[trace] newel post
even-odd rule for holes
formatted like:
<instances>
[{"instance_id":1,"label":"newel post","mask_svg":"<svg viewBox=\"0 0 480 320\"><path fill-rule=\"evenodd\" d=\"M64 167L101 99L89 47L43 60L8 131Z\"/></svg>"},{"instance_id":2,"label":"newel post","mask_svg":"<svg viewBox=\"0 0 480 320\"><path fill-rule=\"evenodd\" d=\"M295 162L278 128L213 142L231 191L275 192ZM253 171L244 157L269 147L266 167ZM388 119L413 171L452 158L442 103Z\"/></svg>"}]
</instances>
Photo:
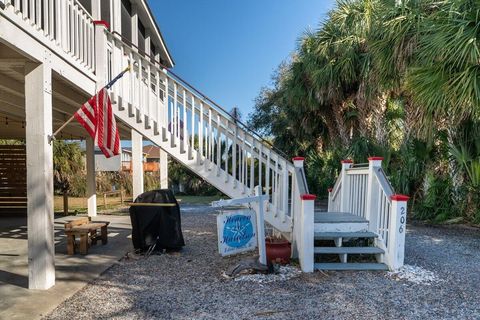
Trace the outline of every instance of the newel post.
<instances>
[{"instance_id":1,"label":"newel post","mask_svg":"<svg viewBox=\"0 0 480 320\"><path fill-rule=\"evenodd\" d=\"M348 160L342 160L341 162L342 166L341 175L341 184L340 211L343 212L347 212L349 211L350 203L350 180L347 174L347 169L351 168L353 164L352 160L346 159Z\"/></svg>"},{"instance_id":2,"label":"newel post","mask_svg":"<svg viewBox=\"0 0 480 320\"><path fill-rule=\"evenodd\" d=\"M304 194L300 196L301 201L300 204L300 210L297 223L300 227L300 238L296 240L299 241L298 246L299 250L298 252L300 264L301 268L303 272L313 272L314 268L314 202L316 198L316 195L308 194Z\"/></svg>"},{"instance_id":3,"label":"newel post","mask_svg":"<svg viewBox=\"0 0 480 320\"><path fill-rule=\"evenodd\" d=\"M378 188L374 189L375 170L381 167L384 157L368 157L369 164L368 173L368 179L366 199L366 210L365 212L367 221L369 222L369 231L376 232L377 230L379 214L378 209L378 205L379 197Z\"/></svg>"},{"instance_id":4,"label":"newel post","mask_svg":"<svg viewBox=\"0 0 480 320\"><path fill-rule=\"evenodd\" d=\"M294 167L298 168L302 168L302 170L304 166L304 162L305 158L303 157L295 157L292 159L294 166Z\"/></svg>"},{"instance_id":5,"label":"newel post","mask_svg":"<svg viewBox=\"0 0 480 320\"><path fill-rule=\"evenodd\" d=\"M391 195L391 216L388 239L388 249L387 262L389 269L394 270L403 266L404 262L405 237L406 229L407 204L409 197L404 195L397 195Z\"/></svg>"},{"instance_id":6,"label":"newel post","mask_svg":"<svg viewBox=\"0 0 480 320\"><path fill-rule=\"evenodd\" d=\"M314 244L314 201L316 197L315 195L308 194L308 189L303 172L304 161L304 157L296 157L292 159L295 169L295 177L293 185L294 190L293 194L294 208L292 252L292 257L298 257L302 271L305 272L313 272L314 266L314 254L313 250Z\"/></svg>"}]
</instances>

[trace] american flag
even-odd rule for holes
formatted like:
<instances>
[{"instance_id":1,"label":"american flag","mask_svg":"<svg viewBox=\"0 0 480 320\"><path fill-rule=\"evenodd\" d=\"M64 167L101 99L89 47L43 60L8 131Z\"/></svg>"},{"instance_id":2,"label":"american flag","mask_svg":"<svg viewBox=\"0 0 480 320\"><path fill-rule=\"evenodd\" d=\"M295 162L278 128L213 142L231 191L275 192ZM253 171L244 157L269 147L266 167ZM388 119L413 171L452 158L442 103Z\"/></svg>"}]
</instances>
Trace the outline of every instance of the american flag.
<instances>
[{"instance_id":1,"label":"american flag","mask_svg":"<svg viewBox=\"0 0 480 320\"><path fill-rule=\"evenodd\" d=\"M103 88L94 96L87 101L74 115L74 116L87 131L94 140L96 144L107 158L114 156L119 154L120 144L119 134L107 89Z\"/></svg>"}]
</instances>

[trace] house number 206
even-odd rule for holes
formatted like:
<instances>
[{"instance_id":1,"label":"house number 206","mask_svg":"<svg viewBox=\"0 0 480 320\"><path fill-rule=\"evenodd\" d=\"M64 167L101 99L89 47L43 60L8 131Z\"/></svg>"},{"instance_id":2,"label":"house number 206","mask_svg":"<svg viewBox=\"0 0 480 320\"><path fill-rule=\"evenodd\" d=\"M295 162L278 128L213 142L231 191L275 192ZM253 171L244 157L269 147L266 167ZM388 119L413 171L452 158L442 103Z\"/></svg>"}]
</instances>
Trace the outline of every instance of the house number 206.
<instances>
[{"instance_id":1,"label":"house number 206","mask_svg":"<svg viewBox=\"0 0 480 320\"><path fill-rule=\"evenodd\" d=\"M400 222L399 233L403 233L404 229L405 221L406 220L405 213L405 207L402 206L400 209L400 215L401 213Z\"/></svg>"}]
</instances>

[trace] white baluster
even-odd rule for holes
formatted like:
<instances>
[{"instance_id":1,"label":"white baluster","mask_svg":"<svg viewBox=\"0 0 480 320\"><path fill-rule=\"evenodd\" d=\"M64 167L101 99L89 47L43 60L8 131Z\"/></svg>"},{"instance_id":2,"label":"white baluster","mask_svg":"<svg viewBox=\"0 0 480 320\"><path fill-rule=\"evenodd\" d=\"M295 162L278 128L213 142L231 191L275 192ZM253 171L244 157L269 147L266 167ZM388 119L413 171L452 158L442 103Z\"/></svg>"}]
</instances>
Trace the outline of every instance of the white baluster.
<instances>
[{"instance_id":1,"label":"white baluster","mask_svg":"<svg viewBox=\"0 0 480 320\"><path fill-rule=\"evenodd\" d=\"M196 112L195 107L195 98L193 94L192 93L191 105L192 103L191 118L191 140L189 152L190 152L189 155L190 159L192 156L192 154L195 149L195 116Z\"/></svg>"},{"instance_id":2,"label":"white baluster","mask_svg":"<svg viewBox=\"0 0 480 320\"><path fill-rule=\"evenodd\" d=\"M213 136L212 117L212 112L210 106L208 109L208 149L207 147L208 157L209 161L213 163ZM211 167L210 165L210 167L209 170Z\"/></svg>"},{"instance_id":3,"label":"white baluster","mask_svg":"<svg viewBox=\"0 0 480 320\"><path fill-rule=\"evenodd\" d=\"M252 136L251 146L250 151L251 149L250 156L250 189L252 193L253 191L255 186L254 175L255 164L254 151L254 146L255 138L254 140Z\"/></svg>"},{"instance_id":4,"label":"white baluster","mask_svg":"<svg viewBox=\"0 0 480 320\"><path fill-rule=\"evenodd\" d=\"M263 177L262 173L263 161L263 144L264 143L260 142L259 147L259 153L258 158L259 164L258 183L258 184L260 187L261 192L263 195L263 180L262 182Z\"/></svg>"},{"instance_id":5,"label":"white baluster","mask_svg":"<svg viewBox=\"0 0 480 320\"><path fill-rule=\"evenodd\" d=\"M43 13L43 17L42 17L44 28L43 26L44 36L48 36L49 32L49 15L48 17L49 11L49 0L43 0L43 9L44 7Z\"/></svg>"},{"instance_id":6,"label":"white baluster","mask_svg":"<svg viewBox=\"0 0 480 320\"><path fill-rule=\"evenodd\" d=\"M188 140L187 123L187 104L186 95L186 91L184 88L183 93L182 101L183 107L183 139L181 143L181 151L182 153L186 151L186 148L188 144ZM181 129L181 125L180 124L180 127ZM180 123L181 124L181 120Z\"/></svg>"},{"instance_id":7,"label":"white baluster","mask_svg":"<svg viewBox=\"0 0 480 320\"><path fill-rule=\"evenodd\" d=\"M34 25L35 23L35 0L29 0L29 9L30 7L29 14L29 21L31 25Z\"/></svg>"},{"instance_id":8,"label":"white baluster","mask_svg":"<svg viewBox=\"0 0 480 320\"><path fill-rule=\"evenodd\" d=\"M163 106L164 110L163 111L163 126L164 130L163 131L163 135L162 140L166 140L167 133L168 129L169 107L170 109L169 94L169 78L165 71L166 76L165 79L165 98Z\"/></svg>"},{"instance_id":9,"label":"white baluster","mask_svg":"<svg viewBox=\"0 0 480 320\"><path fill-rule=\"evenodd\" d=\"M242 130L242 140L241 151L242 149L241 156L241 161L242 167L241 165L242 178L243 192L245 192L247 182L246 179L246 169L247 171L246 164L246 154L245 141L246 135L244 130Z\"/></svg>"},{"instance_id":10,"label":"white baluster","mask_svg":"<svg viewBox=\"0 0 480 320\"><path fill-rule=\"evenodd\" d=\"M35 6L33 11L31 12L34 13L32 20L32 25L35 24L38 31L39 29L40 31L42 22L41 9L41 0L35 0L34 5Z\"/></svg>"},{"instance_id":11,"label":"white baluster","mask_svg":"<svg viewBox=\"0 0 480 320\"><path fill-rule=\"evenodd\" d=\"M160 78L162 74L161 73L159 68L155 69L156 75L155 77L156 81L156 97L155 102L156 100L155 109L155 115L156 115L155 119L158 131L161 131L160 126L161 128L161 107L162 103L161 96L161 89L160 87L161 83Z\"/></svg>"},{"instance_id":12,"label":"white baluster","mask_svg":"<svg viewBox=\"0 0 480 320\"><path fill-rule=\"evenodd\" d=\"M20 12L20 1L22 0L15 0L14 7L14 12L16 13Z\"/></svg>"},{"instance_id":13,"label":"white baluster","mask_svg":"<svg viewBox=\"0 0 480 320\"><path fill-rule=\"evenodd\" d=\"M233 185L235 189L237 185L237 149L238 131L238 127L237 123L234 123L234 138L232 141L232 167Z\"/></svg>"},{"instance_id":14,"label":"white baluster","mask_svg":"<svg viewBox=\"0 0 480 320\"><path fill-rule=\"evenodd\" d=\"M225 139L224 157L225 157L224 161L225 179L225 183L227 183L229 178L229 152L229 121L226 117L225 119L225 123L226 127L224 131Z\"/></svg>"},{"instance_id":15,"label":"white baluster","mask_svg":"<svg viewBox=\"0 0 480 320\"><path fill-rule=\"evenodd\" d=\"M80 31L80 39L79 37L80 45L80 59L82 63L82 64L86 65L86 61L85 46L86 42L85 38L86 34L85 21L85 14L82 9L79 11ZM114 52L114 54L118 54L114 45L113 44L112 49Z\"/></svg>"},{"instance_id":16,"label":"white baluster","mask_svg":"<svg viewBox=\"0 0 480 320\"><path fill-rule=\"evenodd\" d=\"M174 105L172 109L172 119L170 125L172 134L172 140L174 146L176 144L177 134L177 121L178 97L178 87L176 81L174 83Z\"/></svg>"},{"instance_id":17,"label":"white baluster","mask_svg":"<svg viewBox=\"0 0 480 320\"><path fill-rule=\"evenodd\" d=\"M49 17L49 38L50 40L54 40L54 36L55 36L54 32L54 27L55 23L54 19L55 13L54 8L55 10L55 0L49 0L49 7L48 5L49 11L48 15ZM18 2L19 2L19 0L15 1Z\"/></svg>"},{"instance_id":18,"label":"white baluster","mask_svg":"<svg viewBox=\"0 0 480 320\"><path fill-rule=\"evenodd\" d=\"M204 119L203 121L204 115L204 106L202 101L200 101L200 105L199 122L199 127L198 132L199 138L198 136L199 144L199 155L200 153L199 161L203 161L204 155Z\"/></svg>"},{"instance_id":19,"label":"white baluster","mask_svg":"<svg viewBox=\"0 0 480 320\"><path fill-rule=\"evenodd\" d=\"M288 196L289 192L288 191L289 183L289 179L288 164L286 159L282 165L283 178L282 195L282 203L283 215L282 219L284 223L285 222L287 213L288 213Z\"/></svg>"},{"instance_id":20,"label":"white baluster","mask_svg":"<svg viewBox=\"0 0 480 320\"><path fill-rule=\"evenodd\" d=\"M277 201L278 203L277 192L277 186L278 170L277 165L278 167L277 159L276 157L272 157L273 162L274 160L274 165L272 169L272 180L271 184L272 192L272 205L275 211L273 216L277 217L278 213L278 208ZM275 153L274 156L276 156Z\"/></svg>"},{"instance_id":21,"label":"white baluster","mask_svg":"<svg viewBox=\"0 0 480 320\"><path fill-rule=\"evenodd\" d=\"M217 139L216 137L217 149L216 159L217 169L217 176L221 175L220 174L221 164L221 138L220 119L220 114L217 113Z\"/></svg>"},{"instance_id":22,"label":"white baluster","mask_svg":"<svg viewBox=\"0 0 480 320\"><path fill-rule=\"evenodd\" d=\"M28 19L28 11L29 3L34 0L22 0L22 15L24 20ZM61 0L56 0L59 1Z\"/></svg>"},{"instance_id":23,"label":"white baluster","mask_svg":"<svg viewBox=\"0 0 480 320\"><path fill-rule=\"evenodd\" d=\"M133 52L130 48L129 51L129 58L131 65L132 69L129 73L129 84L127 88L129 88L129 102L134 110L134 108L135 108L134 102L135 90L136 86L135 85L135 79L134 60ZM135 111L133 110L132 110L133 113Z\"/></svg>"},{"instance_id":24,"label":"white baluster","mask_svg":"<svg viewBox=\"0 0 480 320\"><path fill-rule=\"evenodd\" d=\"M270 196L271 195L270 188L270 174L271 156L271 152L269 148L268 148L266 153L267 153L266 172L265 188L266 190L265 194L266 194ZM269 211L270 205L272 199L270 198L268 203L267 204L267 211Z\"/></svg>"},{"instance_id":25,"label":"white baluster","mask_svg":"<svg viewBox=\"0 0 480 320\"><path fill-rule=\"evenodd\" d=\"M146 91L146 96L145 94L146 99L145 103L146 109L145 114L146 112L145 122L146 120L145 127L148 128L152 125L152 119L153 117L151 100L152 92L151 65L150 61L145 61L146 65L147 76L146 80L147 80L145 91Z\"/></svg>"}]
</instances>

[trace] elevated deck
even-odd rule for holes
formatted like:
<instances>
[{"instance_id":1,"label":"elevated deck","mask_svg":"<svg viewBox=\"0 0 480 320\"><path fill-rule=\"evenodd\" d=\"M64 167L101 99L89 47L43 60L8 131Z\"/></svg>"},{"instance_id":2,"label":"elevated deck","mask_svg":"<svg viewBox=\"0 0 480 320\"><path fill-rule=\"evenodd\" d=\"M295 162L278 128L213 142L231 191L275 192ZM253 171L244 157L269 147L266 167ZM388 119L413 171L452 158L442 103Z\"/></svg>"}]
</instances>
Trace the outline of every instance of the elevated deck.
<instances>
[{"instance_id":1,"label":"elevated deck","mask_svg":"<svg viewBox=\"0 0 480 320\"><path fill-rule=\"evenodd\" d=\"M316 211L314 219L315 226L314 228L316 237L321 233L329 232L363 232L368 231L368 221L364 218L350 213L340 212L326 212Z\"/></svg>"},{"instance_id":2,"label":"elevated deck","mask_svg":"<svg viewBox=\"0 0 480 320\"><path fill-rule=\"evenodd\" d=\"M338 212L329 212L315 211L315 223L367 223L367 220L365 218L351 214L352 213Z\"/></svg>"}]
</instances>

